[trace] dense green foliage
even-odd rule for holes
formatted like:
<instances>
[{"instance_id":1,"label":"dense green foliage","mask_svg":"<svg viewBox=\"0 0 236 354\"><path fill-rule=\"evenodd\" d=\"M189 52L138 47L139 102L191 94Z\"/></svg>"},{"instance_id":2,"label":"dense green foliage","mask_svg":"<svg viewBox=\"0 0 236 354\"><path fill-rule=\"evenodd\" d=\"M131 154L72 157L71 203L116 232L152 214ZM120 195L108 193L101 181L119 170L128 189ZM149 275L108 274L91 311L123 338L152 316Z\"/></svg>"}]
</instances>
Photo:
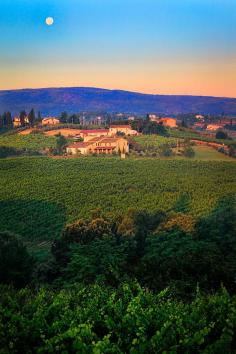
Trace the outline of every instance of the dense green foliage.
<instances>
[{"instance_id":1,"label":"dense green foliage","mask_svg":"<svg viewBox=\"0 0 236 354\"><path fill-rule=\"evenodd\" d=\"M150 214L143 212L135 212L132 208L127 214L115 220L96 215L90 220L81 219L75 223L67 226L59 239L54 241L52 248L52 262L47 265L46 273L40 272L45 279L57 286L67 286L76 282L91 283L100 281L108 285L116 286L121 282L128 279L138 279L143 285L155 291L159 291L168 286L177 294L184 296L191 295L197 284L206 291L218 290L222 283L231 291L235 291L236 257L236 214L235 203L232 197L223 198L218 204L210 216L195 220L188 212L188 199L184 196L176 207L176 211L166 214L160 211Z\"/></svg>"},{"instance_id":2,"label":"dense green foliage","mask_svg":"<svg viewBox=\"0 0 236 354\"><path fill-rule=\"evenodd\" d=\"M190 146L186 146L184 150L183 151L183 155L186 157L193 158L195 156L195 152L193 148Z\"/></svg>"},{"instance_id":3,"label":"dense green foliage","mask_svg":"<svg viewBox=\"0 0 236 354\"><path fill-rule=\"evenodd\" d=\"M5 187L0 189L1 210L0 217L1 231L7 230L18 234L31 241L44 240L49 240L59 236L64 224L70 223L82 217L90 217L90 211L96 208L100 208L106 213L110 212L115 216L126 213L129 208L134 207L139 210L155 211L160 210L166 211L174 208L176 204L183 194L187 194L189 199L189 212L195 216L208 214L220 197L228 193L236 195L236 186L235 182L236 166L234 162L212 162L161 160L121 160L117 158L95 158L91 157L78 159L51 159L43 157L13 158L0 161L0 182Z\"/></svg>"},{"instance_id":4,"label":"dense green foliage","mask_svg":"<svg viewBox=\"0 0 236 354\"><path fill-rule=\"evenodd\" d=\"M217 131L216 135L216 139L228 139L228 134L224 131L220 130L218 131Z\"/></svg>"},{"instance_id":5,"label":"dense green foliage","mask_svg":"<svg viewBox=\"0 0 236 354\"><path fill-rule=\"evenodd\" d=\"M56 137L56 149L58 154L62 154L64 151L65 147L67 143L67 139L62 135L59 133Z\"/></svg>"},{"instance_id":6,"label":"dense green foliage","mask_svg":"<svg viewBox=\"0 0 236 354\"><path fill-rule=\"evenodd\" d=\"M13 284L18 287L22 287L29 282L33 267L33 261L32 257L28 254L27 250L20 239L14 235L6 232L1 232L0 235L0 283Z\"/></svg>"},{"instance_id":7,"label":"dense green foliage","mask_svg":"<svg viewBox=\"0 0 236 354\"><path fill-rule=\"evenodd\" d=\"M123 284L117 290L102 286L78 286L69 291L61 291L57 293L43 289L36 293L26 289L17 292L6 288L0 289L0 330L1 354L26 353L110 353L222 353L229 354L235 351L236 308L236 296L231 296L224 290L215 295L203 296L199 292L189 304L174 300L167 290L156 295L136 285Z\"/></svg>"}]
</instances>

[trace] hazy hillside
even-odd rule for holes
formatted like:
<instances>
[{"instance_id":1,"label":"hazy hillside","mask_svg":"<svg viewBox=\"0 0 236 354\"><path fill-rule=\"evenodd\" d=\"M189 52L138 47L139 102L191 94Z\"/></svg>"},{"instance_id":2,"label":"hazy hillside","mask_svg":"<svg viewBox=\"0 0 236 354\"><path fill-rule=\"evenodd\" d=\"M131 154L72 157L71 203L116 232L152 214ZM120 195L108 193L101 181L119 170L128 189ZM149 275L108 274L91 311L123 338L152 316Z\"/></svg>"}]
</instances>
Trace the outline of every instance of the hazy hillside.
<instances>
[{"instance_id":1,"label":"hazy hillside","mask_svg":"<svg viewBox=\"0 0 236 354\"><path fill-rule=\"evenodd\" d=\"M44 114L50 114L55 115L65 110L69 112L90 111L124 112L129 113L145 114L148 112L156 112L170 114L174 114L188 112L211 113L215 113L236 114L236 98L223 98L196 96L154 95L145 94L116 90L110 90L94 88L84 88L57 88L35 89L14 90L0 91L0 113L6 110L16 113L23 109L29 110L33 107L36 111L40 110Z\"/></svg>"}]
</instances>

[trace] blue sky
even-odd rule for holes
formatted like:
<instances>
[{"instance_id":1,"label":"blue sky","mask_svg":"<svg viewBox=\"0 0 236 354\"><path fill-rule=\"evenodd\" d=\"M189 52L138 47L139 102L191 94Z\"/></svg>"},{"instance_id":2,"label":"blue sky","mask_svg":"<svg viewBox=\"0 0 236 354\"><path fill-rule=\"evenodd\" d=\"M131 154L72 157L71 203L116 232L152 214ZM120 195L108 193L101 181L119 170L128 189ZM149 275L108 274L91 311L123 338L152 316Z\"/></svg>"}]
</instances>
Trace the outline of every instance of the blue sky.
<instances>
[{"instance_id":1,"label":"blue sky","mask_svg":"<svg viewBox=\"0 0 236 354\"><path fill-rule=\"evenodd\" d=\"M236 0L30 0L0 0L0 42L1 54L0 59L1 89L28 87L71 86L95 86L158 93L172 93L203 94L229 96L236 96ZM46 26L45 21L46 16L52 16L55 21L53 27Z\"/></svg>"}]
</instances>

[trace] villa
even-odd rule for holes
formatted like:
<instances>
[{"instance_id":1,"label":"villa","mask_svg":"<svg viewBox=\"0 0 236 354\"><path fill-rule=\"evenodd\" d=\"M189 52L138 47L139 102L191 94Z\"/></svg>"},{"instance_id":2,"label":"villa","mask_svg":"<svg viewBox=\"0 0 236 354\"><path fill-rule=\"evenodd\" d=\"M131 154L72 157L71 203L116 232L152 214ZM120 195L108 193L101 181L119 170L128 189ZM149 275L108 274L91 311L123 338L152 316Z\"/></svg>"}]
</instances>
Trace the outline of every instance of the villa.
<instances>
[{"instance_id":1,"label":"villa","mask_svg":"<svg viewBox=\"0 0 236 354\"><path fill-rule=\"evenodd\" d=\"M85 142L76 142L71 144L66 147L66 151L68 155L86 155L95 153L96 154L108 154L119 153L123 155L124 155L129 152L129 145L126 139L117 137L95 137Z\"/></svg>"}]
</instances>

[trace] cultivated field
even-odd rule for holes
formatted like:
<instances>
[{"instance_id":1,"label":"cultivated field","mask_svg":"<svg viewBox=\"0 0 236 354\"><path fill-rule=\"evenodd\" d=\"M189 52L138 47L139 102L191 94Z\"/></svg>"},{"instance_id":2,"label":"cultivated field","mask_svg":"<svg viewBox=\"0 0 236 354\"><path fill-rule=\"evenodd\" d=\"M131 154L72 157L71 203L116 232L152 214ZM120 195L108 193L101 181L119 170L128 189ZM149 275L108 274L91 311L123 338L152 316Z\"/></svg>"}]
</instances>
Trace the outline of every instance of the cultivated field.
<instances>
[{"instance_id":1,"label":"cultivated field","mask_svg":"<svg viewBox=\"0 0 236 354\"><path fill-rule=\"evenodd\" d=\"M18 149L24 149L38 151L42 150L46 148L55 147L56 139L54 136L49 137L44 135L45 134L30 134L22 135L14 133L10 134L8 133L6 134L0 134L0 146L12 147Z\"/></svg>"},{"instance_id":2,"label":"cultivated field","mask_svg":"<svg viewBox=\"0 0 236 354\"><path fill-rule=\"evenodd\" d=\"M0 193L1 207L0 220L1 230L9 230L24 236L25 240L34 242L51 240L59 235L64 224L71 222L82 217L88 217L92 209L99 208L106 213L111 213L115 215L126 212L129 208L144 209L149 211L174 209L184 197L184 202L187 206L187 211L196 216L208 214L219 198L229 193L236 196L236 164L232 162L171 160L139 159L121 160L117 158L95 158L90 157L74 159L54 159L43 157L19 157L0 160L0 180L2 187Z\"/></svg>"}]
</instances>

